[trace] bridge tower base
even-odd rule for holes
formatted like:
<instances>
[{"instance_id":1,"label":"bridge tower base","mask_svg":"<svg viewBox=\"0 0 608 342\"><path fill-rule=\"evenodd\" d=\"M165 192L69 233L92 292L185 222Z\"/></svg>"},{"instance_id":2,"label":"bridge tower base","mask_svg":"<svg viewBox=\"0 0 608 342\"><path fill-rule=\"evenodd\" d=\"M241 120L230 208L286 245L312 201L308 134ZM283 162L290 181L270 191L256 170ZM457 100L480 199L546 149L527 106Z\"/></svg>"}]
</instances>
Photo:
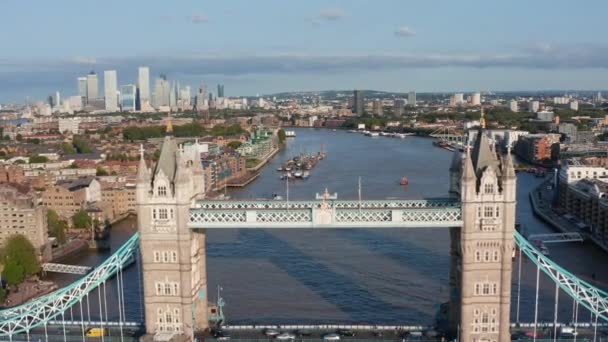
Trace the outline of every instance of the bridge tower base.
<instances>
[{"instance_id":1,"label":"bridge tower base","mask_svg":"<svg viewBox=\"0 0 608 342\"><path fill-rule=\"evenodd\" d=\"M148 169L143 157L143 149L138 172L136 194L140 247L142 258L146 334L153 335L173 336L181 340L193 340L194 333L208 328L208 317L206 261L206 235L203 230L193 231L188 226L191 202L202 195L204 178L198 153L177 146L172 137L167 137L163 144L158 162L153 170Z\"/></svg>"},{"instance_id":2,"label":"bridge tower base","mask_svg":"<svg viewBox=\"0 0 608 342\"><path fill-rule=\"evenodd\" d=\"M512 256L514 245L515 212L516 200L516 178L510 153L499 155L484 130L480 129L472 151L467 149L464 158L460 158L460 167L451 167L450 172L459 172L459 195L461 199L463 224L458 237L452 232L451 254L453 258L450 283L456 296L451 296L450 315L451 327L463 341L480 342L510 342L510 315ZM451 189L458 188L452 184Z\"/></svg>"}]
</instances>

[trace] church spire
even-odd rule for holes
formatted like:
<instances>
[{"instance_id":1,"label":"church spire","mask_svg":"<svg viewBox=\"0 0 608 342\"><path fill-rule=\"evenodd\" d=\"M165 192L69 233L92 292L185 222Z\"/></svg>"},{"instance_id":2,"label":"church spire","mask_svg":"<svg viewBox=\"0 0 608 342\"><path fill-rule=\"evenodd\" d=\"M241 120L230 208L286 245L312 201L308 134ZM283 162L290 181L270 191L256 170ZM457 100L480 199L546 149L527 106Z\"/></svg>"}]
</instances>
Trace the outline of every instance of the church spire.
<instances>
[{"instance_id":1,"label":"church spire","mask_svg":"<svg viewBox=\"0 0 608 342\"><path fill-rule=\"evenodd\" d=\"M480 119L480 125L481 129L485 129L486 127L486 122L483 107L484 106L480 107L481 114Z\"/></svg>"}]
</instances>

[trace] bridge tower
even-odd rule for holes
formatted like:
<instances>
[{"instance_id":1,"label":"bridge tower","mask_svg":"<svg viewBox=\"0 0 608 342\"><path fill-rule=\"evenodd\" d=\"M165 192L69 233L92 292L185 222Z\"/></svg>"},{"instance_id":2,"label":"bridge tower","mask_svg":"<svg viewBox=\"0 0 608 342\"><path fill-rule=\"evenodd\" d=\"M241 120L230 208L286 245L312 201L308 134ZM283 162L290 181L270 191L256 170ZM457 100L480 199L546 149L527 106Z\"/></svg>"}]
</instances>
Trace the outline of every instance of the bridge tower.
<instances>
[{"instance_id":1,"label":"bridge tower","mask_svg":"<svg viewBox=\"0 0 608 342\"><path fill-rule=\"evenodd\" d=\"M137 179L136 196L141 255L142 259L146 333L150 334L183 335L192 341L194 332L208 327L206 257L206 236L204 230L194 231L188 228L189 212L192 202L203 194L204 178L200 158L196 150L177 146L173 137L167 136L163 143L159 159L153 170L147 169L142 150Z\"/></svg>"},{"instance_id":2,"label":"bridge tower","mask_svg":"<svg viewBox=\"0 0 608 342\"><path fill-rule=\"evenodd\" d=\"M452 234L452 256L455 260L452 265L451 284L457 288L456 295L452 297L451 314L452 322L457 324L458 333L461 341L483 342L503 342L510 341L510 310L512 263L512 254L514 246L515 211L516 203L516 178L510 151L505 155L500 155L488 138L484 130L480 129L472 150L467 148L458 171L454 162L450 171L452 175L456 172L460 174L460 189L459 194L461 199L463 223L459 236ZM450 190L457 190L453 183Z\"/></svg>"}]
</instances>

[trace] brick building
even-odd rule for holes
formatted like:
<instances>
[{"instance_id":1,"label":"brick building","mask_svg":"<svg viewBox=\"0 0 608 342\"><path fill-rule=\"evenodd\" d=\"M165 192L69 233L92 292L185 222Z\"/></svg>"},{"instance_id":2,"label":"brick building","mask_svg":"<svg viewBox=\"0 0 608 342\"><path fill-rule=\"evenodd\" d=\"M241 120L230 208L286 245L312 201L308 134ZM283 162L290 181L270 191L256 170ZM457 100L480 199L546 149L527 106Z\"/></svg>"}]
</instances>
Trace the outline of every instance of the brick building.
<instances>
[{"instance_id":1,"label":"brick building","mask_svg":"<svg viewBox=\"0 0 608 342\"><path fill-rule=\"evenodd\" d=\"M20 234L25 236L32 244L39 254L40 259L45 260L50 259L50 247L48 241L48 228L47 223L46 208L37 202L34 194L29 193L20 187L4 184L0 186L0 247L11 236L15 234Z\"/></svg>"}]
</instances>

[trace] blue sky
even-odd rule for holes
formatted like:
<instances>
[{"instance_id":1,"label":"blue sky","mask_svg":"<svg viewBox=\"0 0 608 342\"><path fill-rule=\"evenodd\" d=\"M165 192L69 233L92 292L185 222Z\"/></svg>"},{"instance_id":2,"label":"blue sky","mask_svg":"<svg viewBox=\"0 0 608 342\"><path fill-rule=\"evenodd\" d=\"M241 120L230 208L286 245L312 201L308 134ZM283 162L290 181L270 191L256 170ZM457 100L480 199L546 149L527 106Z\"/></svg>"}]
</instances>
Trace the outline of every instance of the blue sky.
<instances>
[{"instance_id":1,"label":"blue sky","mask_svg":"<svg viewBox=\"0 0 608 342\"><path fill-rule=\"evenodd\" d=\"M76 78L94 68L100 75L106 69L118 69L119 84L134 83L138 64L151 66L152 77L162 73L193 86L205 82L212 90L218 82L224 83L227 95L251 95L283 91L363 88L398 91L540 90L545 89L604 89L608 78L608 66L605 18L608 8L608 1L514 0L493 1L471 0L350 0L346 1L300 0L85 0L0 0L0 101L20 101L26 96L41 98L57 89L68 96L76 93Z\"/></svg>"}]
</instances>

